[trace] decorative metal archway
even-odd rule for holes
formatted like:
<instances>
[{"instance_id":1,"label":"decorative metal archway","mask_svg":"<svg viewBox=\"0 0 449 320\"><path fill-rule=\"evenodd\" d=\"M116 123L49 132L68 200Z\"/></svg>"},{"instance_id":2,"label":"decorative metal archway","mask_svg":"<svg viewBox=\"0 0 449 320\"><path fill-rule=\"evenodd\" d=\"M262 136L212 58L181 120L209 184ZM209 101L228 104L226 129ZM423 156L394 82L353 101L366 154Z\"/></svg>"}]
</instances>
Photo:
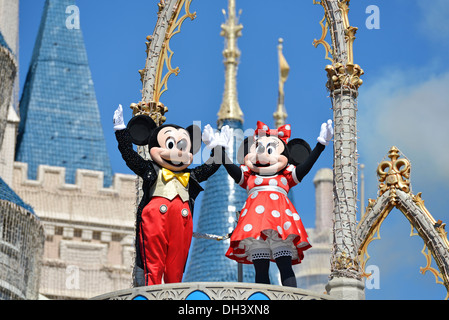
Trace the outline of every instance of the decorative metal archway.
<instances>
[{"instance_id":1,"label":"decorative metal archway","mask_svg":"<svg viewBox=\"0 0 449 320\"><path fill-rule=\"evenodd\" d=\"M424 241L424 247L422 252L426 259L426 266L420 269L424 275L428 270L434 275L437 283L444 285L448 293L445 299L449 299L449 243L445 229L446 224L439 220L437 222L426 208L420 193L414 195L411 191L410 181L411 165L408 159L400 157L400 152L396 147L392 147L388 154L389 160L383 161L378 165L377 172L379 183L379 195L376 200L370 199L368 207L357 228L357 240L359 244L358 252L361 269L365 271L366 263L370 257L367 251L369 244L373 241L380 238L380 228L385 219L391 211L395 208L399 209L409 221L411 225L411 236L419 235ZM431 266L431 258L433 257L439 269L439 271ZM366 278L371 274L363 273Z\"/></svg>"}]
</instances>

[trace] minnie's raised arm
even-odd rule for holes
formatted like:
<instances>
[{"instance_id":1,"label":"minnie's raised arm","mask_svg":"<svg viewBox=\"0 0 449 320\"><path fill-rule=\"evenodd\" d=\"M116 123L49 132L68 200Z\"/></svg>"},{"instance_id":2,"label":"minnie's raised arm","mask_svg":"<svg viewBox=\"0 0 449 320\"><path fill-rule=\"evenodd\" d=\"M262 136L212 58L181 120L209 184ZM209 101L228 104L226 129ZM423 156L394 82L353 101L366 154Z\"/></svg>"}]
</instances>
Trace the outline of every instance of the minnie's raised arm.
<instances>
[{"instance_id":1,"label":"minnie's raised arm","mask_svg":"<svg viewBox=\"0 0 449 320\"><path fill-rule=\"evenodd\" d=\"M307 175L315 163L318 159L322 152L332 139L333 133L332 120L328 120L327 123L323 123L321 126L320 134L317 140L318 142L315 147L311 152L306 160L295 168L295 174L298 181L301 182L303 178Z\"/></svg>"}]
</instances>

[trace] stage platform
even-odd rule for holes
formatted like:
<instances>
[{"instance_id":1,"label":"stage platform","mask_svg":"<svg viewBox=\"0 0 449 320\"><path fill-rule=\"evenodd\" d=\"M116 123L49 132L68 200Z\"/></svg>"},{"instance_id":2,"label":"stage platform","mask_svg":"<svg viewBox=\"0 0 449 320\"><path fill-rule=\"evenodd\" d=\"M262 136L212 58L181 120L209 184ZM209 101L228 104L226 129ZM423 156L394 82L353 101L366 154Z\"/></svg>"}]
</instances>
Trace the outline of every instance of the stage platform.
<instances>
[{"instance_id":1,"label":"stage platform","mask_svg":"<svg viewBox=\"0 0 449 320\"><path fill-rule=\"evenodd\" d=\"M92 298L92 300L334 300L334 298L326 294L321 294L306 290L281 286L250 283L228 282L188 282L184 283L179 283L158 285L134 288L117 291L105 294Z\"/></svg>"}]
</instances>

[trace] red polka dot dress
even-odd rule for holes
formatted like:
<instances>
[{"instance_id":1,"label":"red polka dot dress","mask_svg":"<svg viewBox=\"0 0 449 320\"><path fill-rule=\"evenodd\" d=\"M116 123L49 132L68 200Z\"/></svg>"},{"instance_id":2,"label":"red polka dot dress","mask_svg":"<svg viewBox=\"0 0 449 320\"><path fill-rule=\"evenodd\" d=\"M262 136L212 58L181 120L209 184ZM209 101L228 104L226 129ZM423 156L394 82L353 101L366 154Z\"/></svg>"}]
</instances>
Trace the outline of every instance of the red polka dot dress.
<instances>
[{"instance_id":1,"label":"red polka dot dress","mask_svg":"<svg viewBox=\"0 0 449 320\"><path fill-rule=\"evenodd\" d=\"M303 252L311 247L305 228L296 209L287 197L289 189L299 183L293 173L295 166L289 165L281 173L271 176L260 176L249 170L246 166L242 165L243 178L238 185L247 189L248 197L240 213L238 223L230 239L230 246L226 254L228 258L247 264L252 263L250 254L251 250L256 250L262 246L268 246L272 251L276 248L284 248L292 252L292 264L299 264L304 256ZM273 254L269 259L274 261Z\"/></svg>"}]
</instances>

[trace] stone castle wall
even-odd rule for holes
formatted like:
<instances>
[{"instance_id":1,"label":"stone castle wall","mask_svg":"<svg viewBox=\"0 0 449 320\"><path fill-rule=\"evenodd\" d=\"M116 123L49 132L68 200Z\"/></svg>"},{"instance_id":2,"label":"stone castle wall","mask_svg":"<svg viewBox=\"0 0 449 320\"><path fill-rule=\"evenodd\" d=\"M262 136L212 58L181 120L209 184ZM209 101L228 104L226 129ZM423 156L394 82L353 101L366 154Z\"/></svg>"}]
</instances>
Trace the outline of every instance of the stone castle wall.
<instances>
[{"instance_id":1,"label":"stone castle wall","mask_svg":"<svg viewBox=\"0 0 449 320\"><path fill-rule=\"evenodd\" d=\"M103 188L103 172L88 170L77 170L75 184L65 184L65 168L39 165L37 180L27 180L27 164L15 162L12 187L23 200L31 205L43 223L46 237L43 261L40 293L50 298L90 298L99 294L132 287L132 269L134 252L136 187L135 189L135 175L115 174L111 188Z\"/></svg>"}]
</instances>

